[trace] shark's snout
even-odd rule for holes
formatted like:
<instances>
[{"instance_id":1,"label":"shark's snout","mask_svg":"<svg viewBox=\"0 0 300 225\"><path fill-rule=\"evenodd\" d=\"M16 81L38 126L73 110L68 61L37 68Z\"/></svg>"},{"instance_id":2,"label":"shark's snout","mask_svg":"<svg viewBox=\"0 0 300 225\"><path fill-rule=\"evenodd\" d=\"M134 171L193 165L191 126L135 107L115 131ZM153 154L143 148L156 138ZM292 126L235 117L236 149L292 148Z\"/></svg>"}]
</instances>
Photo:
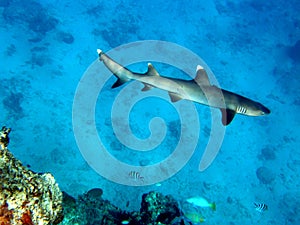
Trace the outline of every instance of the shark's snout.
<instances>
[{"instance_id":1,"label":"shark's snout","mask_svg":"<svg viewBox=\"0 0 300 225\"><path fill-rule=\"evenodd\" d=\"M266 115L270 114L271 111L266 107L260 103L259 102L255 102L250 100L251 101L248 105L247 110L245 114L251 116L259 116Z\"/></svg>"},{"instance_id":2,"label":"shark's snout","mask_svg":"<svg viewBox=\"0 0 300 225\"><path fill-rule=\"evenodd\" d=\"M266 107L261 104L260 109L262 113L262 115L267 115L271 113L271 111Z\"/></svg>"}]
</instances>

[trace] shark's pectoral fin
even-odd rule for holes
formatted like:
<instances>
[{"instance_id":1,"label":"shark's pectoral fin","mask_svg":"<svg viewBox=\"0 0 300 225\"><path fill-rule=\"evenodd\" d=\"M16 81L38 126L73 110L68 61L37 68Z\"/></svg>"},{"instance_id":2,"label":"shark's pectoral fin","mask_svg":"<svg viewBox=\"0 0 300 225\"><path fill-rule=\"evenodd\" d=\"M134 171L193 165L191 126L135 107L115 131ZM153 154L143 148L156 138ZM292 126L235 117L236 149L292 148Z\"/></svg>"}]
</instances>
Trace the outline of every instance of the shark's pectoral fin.
<instances>
[{"instance_id":1,"label":"shark's pectoral fin","mask_svg":"<svg viewBox=\"0 0 300 225\"><path fill-rule=\"evenodd\" d=\"M142 89L143 92L147 91L153 88L154 87L145 83L144 84L143 82L144 86Z\"/></svg>"},{"instance_id":2,"label":"shark's pectoral fin","mask_svg":"<svg viewBox=\"0 0 300 225\"><path fill-rule=\"evenodd\" d=\"M122 85L128 81L130 80L128 79L124 79L118 78L116 82L112 85L112 88L116 88Z\"/></svg>"},{"instance_id":3,"label":"shark's pectoral fin","mask_svg":"<svg viewBox=\"0 0 300 225\"><path fill-rule=\"evenodd\" d=\"M234 110L226 109L220 109L222 113L222 124L225 126L230 124L230 123L233 119L236 113Z\"/></svg>"},{"instance_id":4,"label":"shark's pectoral fin","mask_svg":"<svg viewBox=\"0 0 300 225\"><path fill-rule=\"evenodd\" d=\"M151 63L148 63L148 70L146 74L150 76L159 76L159 74Z\"/></svg>"},{"instance_id":5,"label":"shark's pectoral fin","mask_svg":"<svg viewBox=\"0 0 300 225\"><path fill-rule=\"evenodd\" d=\"M180 96L174 93L170 92L168 92L171 100L171 102L176 102L182 99Z\"/></svg>"}]
</instances>

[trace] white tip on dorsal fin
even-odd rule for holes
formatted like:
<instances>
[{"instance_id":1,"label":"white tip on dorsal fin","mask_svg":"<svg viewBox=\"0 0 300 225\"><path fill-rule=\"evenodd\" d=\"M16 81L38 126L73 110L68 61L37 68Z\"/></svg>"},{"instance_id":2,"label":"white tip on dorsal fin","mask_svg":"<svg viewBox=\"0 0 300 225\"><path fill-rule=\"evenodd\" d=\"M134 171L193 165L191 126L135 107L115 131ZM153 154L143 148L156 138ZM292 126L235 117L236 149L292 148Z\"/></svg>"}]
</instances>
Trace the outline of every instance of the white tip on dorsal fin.
<instances>
[{"instance_id":1,"label":"white tip on dorsal fin","mask_svg":"<svg viewBox=\"0 0 300 225\"><path fill-rule=\"evenodd\" d=\"M205 70L202 66L198 65L197 64L196 75L196 76L194 80L195 80L197 84L202 85L211 85L209 81L209 79L207 74Z\"/></svg>"},{"instance_id":2,"label":"white tip on dorsal fin","mask_svg":"<svg viewBox=\"0 0 300 225\"><path fill-rule=\"evenodd\" d=\"M197 64L196 72L199 70L204 69L202 66L198 65ZM99 49L98 48L98 50L99 50Z\"/></svg>"},{"instance_id":3,"label":"white tip on dorsal fin","mask_svg":"<svg viewBox=\"0 0 300 225\"><path fill-rule=\"evenodd\" d=\"M148 63L148 70L146 74L152 76L159 76L159 74L151 63Z\"/></svg>"}]
</instances>

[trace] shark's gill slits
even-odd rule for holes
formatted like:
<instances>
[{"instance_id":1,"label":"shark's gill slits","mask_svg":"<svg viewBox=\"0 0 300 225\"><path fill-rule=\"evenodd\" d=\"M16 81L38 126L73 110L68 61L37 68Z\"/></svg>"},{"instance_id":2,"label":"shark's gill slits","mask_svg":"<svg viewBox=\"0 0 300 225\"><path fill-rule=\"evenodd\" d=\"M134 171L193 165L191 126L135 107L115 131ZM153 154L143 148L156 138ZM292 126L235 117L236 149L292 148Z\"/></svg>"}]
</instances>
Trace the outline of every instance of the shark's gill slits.
<instances>
[{"instance_id":1,"label":"shark's gill slits","mask_svg":"<svg viewBox=\"0 0 300 225\"><path fill-rule=\"evenodd\" d=\"M237 112L243 114L245 114L247 112L247 108L246 108L242 106L238 106L237 108Z\"/></svg>"}]
</instances>

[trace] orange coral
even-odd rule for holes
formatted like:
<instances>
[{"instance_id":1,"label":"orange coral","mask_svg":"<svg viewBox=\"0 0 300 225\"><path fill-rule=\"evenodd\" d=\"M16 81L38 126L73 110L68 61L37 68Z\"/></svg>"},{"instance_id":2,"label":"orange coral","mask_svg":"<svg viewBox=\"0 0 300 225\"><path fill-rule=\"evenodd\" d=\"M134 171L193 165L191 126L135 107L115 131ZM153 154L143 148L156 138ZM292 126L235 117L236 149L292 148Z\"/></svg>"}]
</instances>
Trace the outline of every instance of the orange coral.
<instances>
[{"instance_id":1,"label":"orange coral","mask_svg":"<svg viewBox=\"0 0 300 225\"><path fill-rule=\"evenodd\" d=\"M22 225L34 225L31 218L31 214L29 210L27 210L27 212L23 214L21 219Z\"/></svg>"},{"instance_id":2,"label":"orange coral","mask_svg":"<svg viewBox=\"0 0 300 225\"><path fill-rule=\"evenodd\" d=\"M1 206L0 207L0 225L10 225L11 223L11 221L13 217L13 210L9 210L8 207L7 203L5 203Z\"/></svg>"}]
</instances>

